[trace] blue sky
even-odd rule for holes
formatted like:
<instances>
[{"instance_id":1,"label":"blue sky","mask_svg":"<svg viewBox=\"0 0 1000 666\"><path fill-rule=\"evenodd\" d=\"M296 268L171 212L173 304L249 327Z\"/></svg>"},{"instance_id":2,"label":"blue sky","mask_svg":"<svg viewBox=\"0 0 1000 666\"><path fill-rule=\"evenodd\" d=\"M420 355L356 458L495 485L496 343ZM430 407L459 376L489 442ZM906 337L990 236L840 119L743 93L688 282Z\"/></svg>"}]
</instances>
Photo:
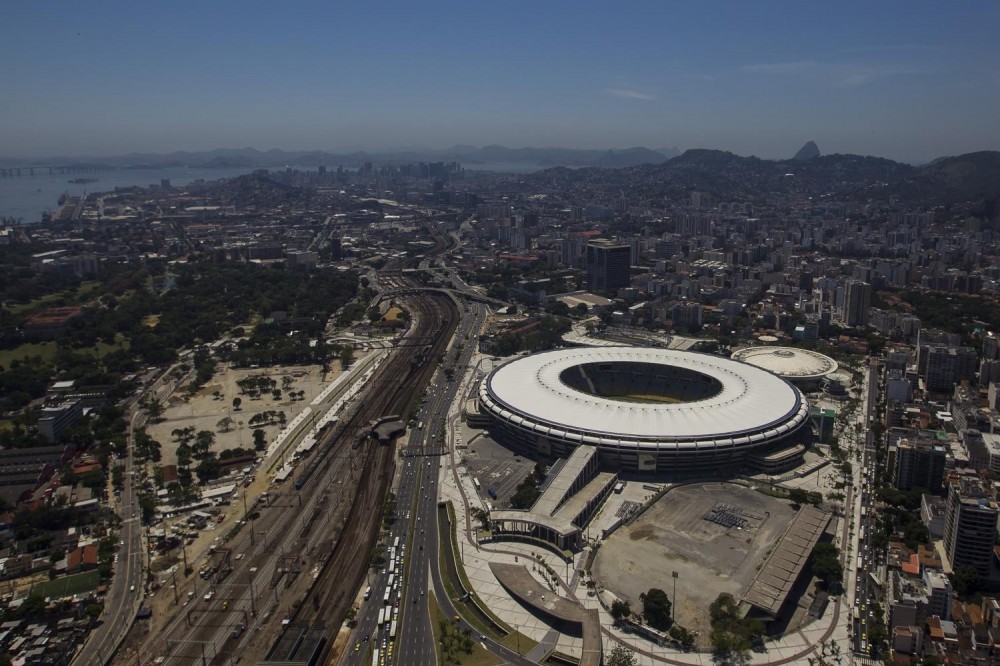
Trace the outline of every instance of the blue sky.
<instances>
[{"instance_id":1,"label":"blue sky","mask_svg":"<svg viewBox=\"0 0 1000 666\"><path fill-rule=\"evenodd\" d=\"M96 155L235 147L342 150L497 143L510 146L718 148L765 157L789 157L809 138L824 151L872 154L910 161L1000 147L1000 2L881 2L452 2L107 2L7 2L0 25L0 155Z\"/></svg>"}]
</instances>

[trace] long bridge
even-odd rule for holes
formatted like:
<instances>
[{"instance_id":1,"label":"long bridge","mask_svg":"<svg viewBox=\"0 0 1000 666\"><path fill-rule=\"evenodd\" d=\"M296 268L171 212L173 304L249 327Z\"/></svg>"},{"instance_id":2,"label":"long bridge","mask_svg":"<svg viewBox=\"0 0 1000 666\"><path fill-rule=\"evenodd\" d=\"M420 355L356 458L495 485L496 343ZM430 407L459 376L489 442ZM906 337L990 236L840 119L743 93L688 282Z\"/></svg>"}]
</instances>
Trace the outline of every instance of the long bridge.
<instances>
[{"instance_id":1,"label":"long bridge","mask_svg":"<svg viewBox=\"0 0 1000 666\"><path fill-rule=\"evenodd\" d=\"M67 165L63 166L51 165L37 165L33 166L0 167L0 178L15 178L25 176L63 174L91 173L107 171L120 170L122 167L102 165Z\"/></svg>"}]
</instances>

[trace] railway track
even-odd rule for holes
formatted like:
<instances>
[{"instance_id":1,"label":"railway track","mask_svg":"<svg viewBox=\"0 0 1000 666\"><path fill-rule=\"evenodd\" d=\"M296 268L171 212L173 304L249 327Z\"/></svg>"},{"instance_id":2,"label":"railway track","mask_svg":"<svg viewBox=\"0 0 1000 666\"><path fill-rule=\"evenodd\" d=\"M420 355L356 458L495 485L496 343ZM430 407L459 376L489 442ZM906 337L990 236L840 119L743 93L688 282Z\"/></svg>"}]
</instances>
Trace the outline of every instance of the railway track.
<instances>
[{"instance_id":1,"label":"railway track","mask_svg":"<svg viewBox=\"0 0 1000 666\"><path fill-rule=\"evenodd\" d=\"M291 620L294 625L327 628L332 636L343 622L369 567L371 554L379 536L383 505L391 483L395 467L395 444L381 445L368 437L364 441L365 461L356 495L343 528L305 603L300 604ZM438 294L427 293L407 297L414 321L413 336L434 338L429 347L404 347L392 361L392 366L402 380L383 391L374 393L378 396L356 415L348 430L366 427L379 416L390 414L408 415L415 405L434 370L436 357L445 349L457 323L457 309L452 301ZM423 353L425 361L413 367L411 360Z\"/></svg>"}]
</instances>

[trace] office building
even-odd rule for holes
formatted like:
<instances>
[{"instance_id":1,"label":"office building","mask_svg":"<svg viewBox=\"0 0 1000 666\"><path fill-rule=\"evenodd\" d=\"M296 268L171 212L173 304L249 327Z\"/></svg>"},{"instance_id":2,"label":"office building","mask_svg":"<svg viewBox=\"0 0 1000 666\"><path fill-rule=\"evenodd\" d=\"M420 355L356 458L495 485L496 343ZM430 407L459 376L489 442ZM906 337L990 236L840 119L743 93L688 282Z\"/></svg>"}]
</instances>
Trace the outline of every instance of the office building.
<instances>
[{"instance_id":1,"label":"office building","mask_svg":"<svg viewBox=\"0 0 1000 666\"><path fill-rule=\"evenodd\" d=\"M615 293L619 289L629 286L630 272L631 250L630 245L603 239L597 239L589 242L586 247L586 258L585 262L587 287L589 291Z\"/></svg>"}]
</instances>

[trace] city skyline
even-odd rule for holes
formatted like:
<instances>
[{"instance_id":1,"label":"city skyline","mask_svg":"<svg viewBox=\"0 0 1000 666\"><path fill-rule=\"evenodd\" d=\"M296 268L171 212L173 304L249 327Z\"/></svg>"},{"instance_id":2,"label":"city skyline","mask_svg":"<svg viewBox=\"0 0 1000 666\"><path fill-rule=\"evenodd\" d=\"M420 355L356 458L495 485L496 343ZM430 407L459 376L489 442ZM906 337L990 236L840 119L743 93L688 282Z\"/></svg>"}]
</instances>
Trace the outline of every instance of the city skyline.
<instances>
[{"instance_id":1,"label":"city skyline","mask_svg":"<svg viewBox=\"0 0 1000 666\"><path fill-rule=\"evenodd\" d=\"M106 155L251 146L289 150L378 151L416 146L441 149L457 144L582 148L711 148L774 159L791 157L806 140L815 140L823 152L870 154L918 164L945 155L1000 148L1000 124L992 110L1000 100L1000 70L990 32L1000 13L993 3L964 4L960 13L932 3L840 4L835 7L632 3L611 14L595 4L483 7L454 4L334 8L310 3L279 14L251 4L136 6L113 2L99 3L88 13L23 5L8 11L0 53L12 64L0 76L5 89L14 93L0 112L0 145L5 156Z\"/></svg>"}]
</instances>

